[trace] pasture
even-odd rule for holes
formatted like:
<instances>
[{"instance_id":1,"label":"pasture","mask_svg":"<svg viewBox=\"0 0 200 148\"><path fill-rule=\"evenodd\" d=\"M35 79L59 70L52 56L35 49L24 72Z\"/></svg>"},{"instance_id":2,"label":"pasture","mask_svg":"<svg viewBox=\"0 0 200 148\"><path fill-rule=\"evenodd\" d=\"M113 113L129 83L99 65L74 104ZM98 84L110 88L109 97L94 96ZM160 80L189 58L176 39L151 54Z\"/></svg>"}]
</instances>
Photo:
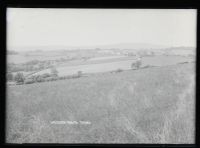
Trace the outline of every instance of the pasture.
<instances>
[{"instance_id":1,"label":"pasture","mask_svg":"<svg viewBox=\"0 0 200 148\"><path fill-rule=\"evenodd\" d=\"M13 143L188 143L194 143L195 121L195 67L194 63L182 64L162 67L158 67L136 70L137 71L130 70L117 73L107 73L73 79L43 83L37 83L29 85L13 86L7 86L7 96L6 105L7 113L6 142ZM51 124L53 121L87 121L92 124Z\"/></svg>"},{"instance_id":2,"label":"pasture","mask_svg":"<svg viewBox=\"0 0 200 148\"><path fill-rule=\"evenodd\" d=\"M118 69L126 70L130 70L131 68L131 64L135 62L136 60L136 58L135 57L115 56L111 56L106 58L107 57L96 58L85 61L74 61L66 63L56 67L58 72L59 77L60 76L63 76L77 74L78 71L82 71L84 73L100 73L114 71ZM195 61L194 57L173 56L153 56L149 57L142 57L141 62L142 60L142 64L141 67L150 66L162 66L173 65L184 62L190 62ZM46 69L36 73L33 74L35 75L42 74L51 72L51 69Z\"/></svg>"}]
</instances>

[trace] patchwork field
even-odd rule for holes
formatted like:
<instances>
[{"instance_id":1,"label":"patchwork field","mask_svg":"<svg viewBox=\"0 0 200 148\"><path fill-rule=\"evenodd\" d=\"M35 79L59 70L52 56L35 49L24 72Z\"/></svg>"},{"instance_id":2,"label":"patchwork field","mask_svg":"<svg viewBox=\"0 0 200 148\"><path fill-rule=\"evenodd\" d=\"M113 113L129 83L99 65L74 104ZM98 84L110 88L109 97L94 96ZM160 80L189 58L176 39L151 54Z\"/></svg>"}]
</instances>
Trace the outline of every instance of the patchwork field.
<instances>
[{"instance_id":1,"label":"patchwork field","mask_svg":"<svg viewBox=\"0 0 200 148\"><path fill-rule=\"evenodd\" d=\"M88 77L83 77L76 79L70 79L51 82L37 83L29 85L7 86L7 132L6 141L12 143L194 143L195 122L195 67L194 63L188 63L169 66L125 71L118 73L108 73L95 75ZM65 124L52 124L52 121L73 121L75 122L86 121L91 124L69 124L69 122Z\"/></svg>"}]
</instances>

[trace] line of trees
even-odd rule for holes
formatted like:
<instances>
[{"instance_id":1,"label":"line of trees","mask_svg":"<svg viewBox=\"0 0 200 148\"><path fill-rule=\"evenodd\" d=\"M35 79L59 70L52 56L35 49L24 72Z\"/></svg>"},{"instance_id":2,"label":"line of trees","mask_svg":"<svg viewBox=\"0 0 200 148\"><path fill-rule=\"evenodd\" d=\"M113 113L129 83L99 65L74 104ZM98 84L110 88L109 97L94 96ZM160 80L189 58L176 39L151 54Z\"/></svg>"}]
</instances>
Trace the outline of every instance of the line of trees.
<instances>
[{"instance_id":1,"label":"line of trees","mask_svg":"<svg viewBox=\"0 0 200 148\"><path fill-rule=\"evenodd\" d=\"M37 82L51 81L67 79L76 78L78 78L82 76L82 71L78 71L77 74L69 76L66 76L58 77L58 72L56 68L54 66L51 70L51 74L47 73L40 75L34 75L28 78L27 78L22 74L24 73L19 72L15 75L14 76L11 72L7 73L7 81L14 81L18 84L29 84ZM141 67L142 63L141 60L139 60L131 64L131 68L133 69L137 69ZM119 69L115 72L120 72L124 70Z\"/></svg>"},{"instance_id":2,"label":"line of trees","mask_svg":"<svg viewBox=\"0 0 200 148\"><path fill-rule=\"evenodd\" d=\"M72 75L64 76L59 77L58 74L58 72L55 67L51 69L51 73L45 73L41 75L34 75L27 78L23 75L23 73L18 72L15 76L11 73L8 73L7 76L7 80L10 81L15 81L17 85L18 84L28 84L44 82L53 81L59 80L68 79L78 78L82 76L82 71L78 71L77 74Z\"/></svg>"}]
</instances>

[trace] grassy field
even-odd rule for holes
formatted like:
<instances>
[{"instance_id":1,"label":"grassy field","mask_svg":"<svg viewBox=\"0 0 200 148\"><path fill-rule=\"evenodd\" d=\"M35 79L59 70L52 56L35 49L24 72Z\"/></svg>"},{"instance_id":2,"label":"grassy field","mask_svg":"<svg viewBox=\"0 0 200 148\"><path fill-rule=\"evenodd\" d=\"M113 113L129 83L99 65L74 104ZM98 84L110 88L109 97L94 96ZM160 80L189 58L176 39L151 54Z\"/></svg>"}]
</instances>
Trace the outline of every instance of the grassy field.
<instances>
[{"instance_id":1,"label":"grassy field","mask_svg":"<svg viewBox=\"0 0 200 148\"><path fill-rule=\"evenodd\" d=\"M88 77L83 77L76 79L62 80L58 81L27 85L15 86L9 86L7 89L7 133L6 138L7 142L16 143L108 143L194 143L194 136L195 128L194 124L195 118L195 104L194 85L195 72L194 63L188 63L171 66L150 68L145 69L125 71L113 74L111 73L99 74ZM87 121L92 124L51 124L52 121Z\"/></svg>"},{"instance_id":2,"label":"grassy field","mask_svg":"<svg viewBox=\"0 0 200 148\"><path fill-rule=\"evenodd\" d=\"M90 64L86 64L70 66L64 66L56 67L59 76L63 76L77 74L78 71L82 71L84 73L100 73L112 71L119 69L121 69L126 70L131 69L131 64L135 62L135 60L125 60L123 61L118 61L106 63ZM36 75L40 74L41 75L45 73L51 73L51 69L46 69L32 75Z\"/></svg>"},{"instance_id":3,"label":"grassy field","mask_svg":"<svg viewBox=\"0 0 200 148\"><path fill-rule=\"evenodd\" d=\"M56 66L58 73L59 76L63 76L77 74L78 71L82 71L84 73L96 73L105 72L114 71L118 69L128 70L131 69L131 64L138 60L134 57L125 57L114 56L105 58L107 57L96 58L86 61L76 61L68 62L65 64L58 66ZM188 62L195 61L194 57L190 58L192 57L174 56L154 56L150 57L144 57L140 60L142 60L142 64L141 67L144 67L148 65L155 66L163 66L172 65L183 62ZM46 69L32 75L36 75L40 74L41 75L45 73L50 73L51 71L51 69Z\"/></svg>"}]
</instances>

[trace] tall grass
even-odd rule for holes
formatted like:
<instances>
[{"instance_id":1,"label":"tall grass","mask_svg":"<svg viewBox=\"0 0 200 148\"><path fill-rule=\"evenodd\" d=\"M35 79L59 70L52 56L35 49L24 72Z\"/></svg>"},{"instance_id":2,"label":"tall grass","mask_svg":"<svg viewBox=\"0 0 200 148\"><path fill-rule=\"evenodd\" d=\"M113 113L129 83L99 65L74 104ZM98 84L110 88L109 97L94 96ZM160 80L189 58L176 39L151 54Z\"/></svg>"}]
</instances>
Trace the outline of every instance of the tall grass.
<instances>
[{"instance_id":1,"label":"tall grass","mask_svg":"<svg viewBox=\"0 0 200 148\"><path fill-rule=\"evenodd\" d=\"M6 138L7 142L16 143L94 143L194 143L194 112L195 108L194 87L194 64L185 64L160 68L155 68L143 69L135 71L124 71L120 73L111 73L95 75L88 77L84 77L77 79L71 79L60 81L56 81L49 83L43 83L10 87L7 88L7 133ZM51 124L51 121L61 121L88 121L92 123L88 125L71 125L67 124L61 125L55 124Z\"/></svg>"}]
</instances>

